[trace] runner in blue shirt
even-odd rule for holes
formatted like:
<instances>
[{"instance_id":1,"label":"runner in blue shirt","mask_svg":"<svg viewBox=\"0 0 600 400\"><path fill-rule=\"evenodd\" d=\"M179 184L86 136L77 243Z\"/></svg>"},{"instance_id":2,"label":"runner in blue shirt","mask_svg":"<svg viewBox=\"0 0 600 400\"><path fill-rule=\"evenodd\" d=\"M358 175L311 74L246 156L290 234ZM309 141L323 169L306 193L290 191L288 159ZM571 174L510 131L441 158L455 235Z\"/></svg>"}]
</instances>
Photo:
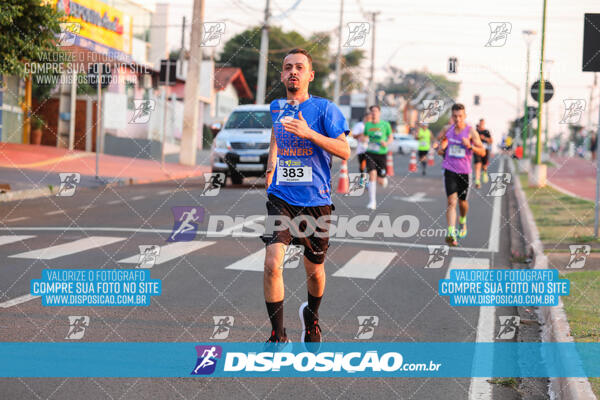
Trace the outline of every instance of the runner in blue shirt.
<instances>
[{"instance_id":1,"label":"runner in blue shirt","mask_svg":"<svg viewBox=\"0 0 600 400\"><path fill-rule=\"evenodd\" d=\"M302 342L321 342L321 332L318 317L318 311L325 286L324 260L329 243L328 224L319 224L310 235L298 234L306 228L306 223L285 228L268 229L270 220L285 218L291 220L298 217L317 220L321 217L328 217L334 207L331 202L331 162L334 155L346 160L350 157L350 149L345 137L349 132L348 124L339 108L329 100L309 95L308 87L315 75L310 54L305 49L293 49L284 57L281 81L286 87L287 99L274 100L270 107L273 124L266 179L268 197L267 206L268 215L267 228L262 238L266 245L264 276L264 292L267 309L272 326L271 335L267 342L280 343L289 341L283 323L284 289L282 267L287 247L291 244L304 246L304 263L307 277L308 301L301 305L299 315L303 325Z\"/></svg>"}]
</instances>

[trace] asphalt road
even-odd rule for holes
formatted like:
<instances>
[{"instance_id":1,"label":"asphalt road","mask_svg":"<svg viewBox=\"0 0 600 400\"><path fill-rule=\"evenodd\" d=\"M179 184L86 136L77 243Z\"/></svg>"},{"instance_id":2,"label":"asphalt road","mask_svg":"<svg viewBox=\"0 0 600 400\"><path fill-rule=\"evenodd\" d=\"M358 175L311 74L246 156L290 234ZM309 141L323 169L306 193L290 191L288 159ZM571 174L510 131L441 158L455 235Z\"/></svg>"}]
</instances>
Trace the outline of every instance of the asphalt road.
<instances>
[{"instance_id":1,"label":"asphalt road","mask_svg":"<svg viewBox=\"0 0 600 400\"><path fill-rule=\"evenodd\" d=\"M244 185L223 187L217 197L200 196L205 184L199 180L134 186L78 189L73 197L50 197L1 204L0 212L0 307L0 334L4 341L63 342L69 329L68 315L87 315L91 320L81 341L98 342L213 342L214 316L233 316L235 321L225 341L266 341L270 329L262 293L261 259L262 242L254 235L206 237L207 219L215 215L243 216L264 215L266 194L261 180L247 179ZM324 341L467 342L493 340L499 324L492 308L450 306L447 298L438 295L438 282L453 268L505 268L510 264L506 198L486 196L490 184L470 191L469 233L458 248L451 249L440 268L425 268L429 257L427 245L444 245L445 197L440 166L428 167L428 176L407 172L408 157L396 156L396 174L386 189L378 188L378 209L374 212L366 210L367 194L356 197L333 195L337 216L375 215L414 216L420 225L416 236L357 238L347 236L333 238L326 260L327 287L320 312ZM0 397L14 399L54 398L59 399L236 398L305 398L506 399L517 398L510 389L492 385L482 380L409 378L229 379L20 378L0 380ZM39 279L43 269L98 268L135 268L135 264L122 261L138 257L140 245L160 245L165 259L151 268L152 278L163 280L162 296L152 298L150 307L43 307L39 299L22 298L29 292L30 279ZM201 206L206 211L192 248L169 248L167 241L173 225L172 206ZM300 324L296 311L306 297L305 275L301 265L283 270L286 288L285 324L292 341L300 340ZM359 329L359 316L377 316L378 322L370 339L355 339ZM494 157L490 171L498 171L500 160ZM484 392L478 397L469 396L469 389ZM350 162L350 173L356 170L356 162ZM334 183L336 187L338 167L336 163Z\"/></svg>"}]
</instances>

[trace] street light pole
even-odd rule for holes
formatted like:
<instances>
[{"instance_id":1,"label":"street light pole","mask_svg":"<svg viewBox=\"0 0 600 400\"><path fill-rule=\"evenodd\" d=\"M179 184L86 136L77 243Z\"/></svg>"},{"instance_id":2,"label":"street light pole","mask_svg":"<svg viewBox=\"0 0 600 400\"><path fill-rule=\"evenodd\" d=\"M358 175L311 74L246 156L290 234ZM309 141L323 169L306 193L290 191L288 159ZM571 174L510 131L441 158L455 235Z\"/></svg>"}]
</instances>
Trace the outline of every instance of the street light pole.
<instances>
[{"instance_id":1,"label":"street light pole","mask_svg":"<svg viewBox=\"0 0 600 400\"><path fill-rule=\"evenodd\" d=\"M533 36L535 32L531 30L524 30L523 33L526 43L527 47L526 78L526 82L524 96L524 124L522 133L523 159L527 158L526 157L527 151L527 140L529 136L529 129L528 106L529 77L530 63L530 47Z\"/></svg>"},{"instance_id":2,"label":"street light pole","mask_svg":"<svg viewBox=\"0 0 600 400\"><path fill-rule=\"evenodd\" d=\"M538 96L538 121L537 130L536 153L536 164L541 165L542 142L541 140L542 116L542 112L544 100L544 96L545 82L543 76L544 51L545 47L545 34L546 16L547 0L544 0L543 6L542 27L541 43L540 60L540 81Z\"/></svg>"},{"instance_id":3,"label":"street light pole","mask_svg":"<svg viewBox=\"0 0 600 400\"><path fill-rule=\"evenodd\" d=\"M339 103L341 92L341 76L342 50L343 18L344 0L341 0L340 12L339 29L338 47L337 51L336 64L336 77L334 89L334 103L339 105Z\"/></svg>"},{"instance_id":4,"label":"street light pole","mask_svg":"<svg viewBox=\"0 0 600 400\"><path fill-rule=\"evenodd\" d=\"M270 4L270 0L266 0L266 4L264 14L264 21L261 33L261 42L259 59L258 74L257 85L256 104L265 104L267 70L269 37L268 34L269 28Z\"/></svg>"}]
</instances>

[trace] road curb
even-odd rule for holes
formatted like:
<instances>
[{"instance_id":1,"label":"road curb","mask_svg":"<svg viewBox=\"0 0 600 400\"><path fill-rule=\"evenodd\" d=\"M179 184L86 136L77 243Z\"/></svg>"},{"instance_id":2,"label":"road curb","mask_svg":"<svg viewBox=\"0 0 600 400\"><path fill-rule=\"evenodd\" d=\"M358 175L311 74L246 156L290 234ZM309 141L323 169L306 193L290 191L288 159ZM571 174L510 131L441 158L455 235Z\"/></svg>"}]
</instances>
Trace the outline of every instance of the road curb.
<instances>
[{"instance_id":1,"label":"road curb","mask_svg":"<svg viewBox=\"0 0 600 400\"><path fill-rule=\"evenodd\" d=\"M93 187L94 188L102 187L106 186L110 187L123 186L139 185L180 180L185 179L190 179L202 177L204 172L210 172L211 170L210 166L206 166L199 166L198 171L201 174L195 173L176 174L166 177L145 179L135 178L120 178L114 181L107 182ZM33 199L55 195L56 191L51 189L48 187L40 187L42 188L27 189L23 190L9 191L4 193L0 193L0 203L13 201ZM90 187L82 187L82 189L87 189Z\"/></svg>"},{"instance_id":2,"label":"road curb","mask_svg":"<svg viewBox=\"0 0 600 400\"><path fill-rule=\"evenodd\" d=\"M519 214L524 236L526 240L526 250L533 260L533 269L548 269L548 258L543 251L543 245L539 237L539 233L518 176L515 172L513 163L509 162L509 168L513 178L514 190L519 209ZM563 306L563 302L559 298L559 305L554 307L538 307L538 314L542 323L541 338L543 342L574 342ZM551 399L574 400L590 400L597 399L587 378L570 378L560 377L558 378L550 378L549 394Z\"/></svg>"}]
</instances>

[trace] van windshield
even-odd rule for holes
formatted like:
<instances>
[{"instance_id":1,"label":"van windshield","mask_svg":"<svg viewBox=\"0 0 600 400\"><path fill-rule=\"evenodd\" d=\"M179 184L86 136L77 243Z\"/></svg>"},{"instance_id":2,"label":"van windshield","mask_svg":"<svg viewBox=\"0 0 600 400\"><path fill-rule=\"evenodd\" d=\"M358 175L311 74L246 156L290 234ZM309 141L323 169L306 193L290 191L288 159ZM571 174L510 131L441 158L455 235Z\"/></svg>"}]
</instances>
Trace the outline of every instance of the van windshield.
<instances>
[{"instance_id":1,"label":"van windshield","mask_svg":"<svg viewBox=\"0 0 600 400\"><path fill-rule=\"evenodd\" d=\"M225 129L272 129L272 123L271 116L269 111L236 111L231 114L226 123Z\"/></svg>"}]
</instances>

